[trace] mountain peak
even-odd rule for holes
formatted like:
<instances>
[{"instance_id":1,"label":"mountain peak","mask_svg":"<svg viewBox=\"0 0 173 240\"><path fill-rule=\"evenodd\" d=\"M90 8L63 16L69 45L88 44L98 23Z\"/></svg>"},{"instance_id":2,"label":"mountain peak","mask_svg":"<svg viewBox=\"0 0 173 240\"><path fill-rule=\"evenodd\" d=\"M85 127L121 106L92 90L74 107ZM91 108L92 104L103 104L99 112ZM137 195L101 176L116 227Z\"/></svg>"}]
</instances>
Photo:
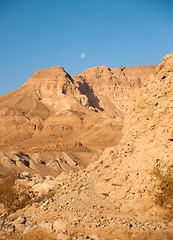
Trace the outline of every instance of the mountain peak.
<instances>
[{"instance_id":1,"label":"mountain peak","mask_svg":"<svg viewBox=\"0 0 173 240\"><path fill-rule=\"evenodd\" d=\"M44 81L56 81L61 80L59 79L63 77L66 78L71 78L71 76L65 71L64 67L60 66L56 66L48 68L44 68L42 69L37 71L30 77L29 82L40 81L42 81L42 84L44 84Z\"/></svg>"}]
</instances>

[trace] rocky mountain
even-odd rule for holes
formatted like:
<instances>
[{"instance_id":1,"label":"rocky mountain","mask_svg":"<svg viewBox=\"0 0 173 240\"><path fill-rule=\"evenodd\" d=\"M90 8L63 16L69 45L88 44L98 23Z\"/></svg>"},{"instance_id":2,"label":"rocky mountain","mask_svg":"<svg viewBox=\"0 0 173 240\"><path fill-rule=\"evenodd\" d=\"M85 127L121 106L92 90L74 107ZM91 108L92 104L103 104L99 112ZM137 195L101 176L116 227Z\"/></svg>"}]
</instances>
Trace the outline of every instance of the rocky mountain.
<instances>
[{"instance_id":1,"label":"rocky mountain","mask_svg":"<svg viewBox=\"0 0 173 240\"><path fill-rule=\"evenodd\" d=\"M7 212L5 205L1 207L1 239L8 239L54 239L60 240L64 239L79 240L85 239L100 240L152 239L172 239L173 235L172 229L173 225L172 221L173 193L172 189L173 173L172 150L173 138L172 123L171 119L173 111L173 53L164 57L163 61L154 71L149 80L144 85L134 100L134 105L128 112L124 122L123 135L119 145L107 148L99 159L91 164L85 169L76 172L62 173L56 177L51 176L43 177L37 174L33 176L27 172L22 172L15 182L15 189L19 193L18 204L23 201L19 199L24 195L31 197L32 201L30 200L21 208L16 203L15 207L20 209L14 212L14 206L8 205L12 212Z\"/></svg>"},{"instance_id":2,"label":"rocky mountain","mask_svg":"<svg viewBox=\"0 0 173 240\"><path fill-rule=\"evenodd\" d=\"M148 79L155 67L154 66L134 67L127 68L123 67L112 69L105 66L101 67L93 67L73 77L66 72L63 67L54 67L40 70L33 74L29 80L19 89L0 97L0 156L1 175L10 171L18 173L25 170L31 173L36 173L40 172L44 175L50 174L54 176L63 171L76 170L82 169L98 158L106 147L117 145L122 135L122 126L125 112L130 106L133 98L138 90Z\"/></svg>"},{"instance_id":3,"label":"rocky mountain","mask_svg":"<svg viewBox=\"0 0 173 240\"><path fill-rule=\"evenodd\" d=\"M86 83L92 88L99 101L101 108L105 111L108 116L114 117L118 115L121 110L124 113L128 109L132 102L132 99L136 92L136 89L141 88L148 79L154 69L154 66L143 66L124 68L126 67L121 67L112 69L105 66L101 67L93 67L86 70L78 75L74 77L75 80ZM91 104L93 99L90 98Z\"/></svg>"}]
</instances>

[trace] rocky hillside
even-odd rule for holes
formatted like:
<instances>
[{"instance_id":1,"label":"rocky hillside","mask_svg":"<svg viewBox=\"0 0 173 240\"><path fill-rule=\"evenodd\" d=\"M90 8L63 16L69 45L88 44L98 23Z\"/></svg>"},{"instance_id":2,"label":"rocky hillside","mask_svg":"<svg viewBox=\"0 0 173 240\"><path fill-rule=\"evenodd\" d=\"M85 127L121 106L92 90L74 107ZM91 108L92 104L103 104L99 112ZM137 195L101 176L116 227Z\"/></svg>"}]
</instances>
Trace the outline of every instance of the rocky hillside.
<instances>
[{"instance_id":1,"label":"rocky hillside","mask_svg":"<svg viewBox=\"0 0 173 240\"><path fill-rule=\"evenodd\" d=\"M89 165L86 169L77 172L63 173L56 178L50 177L44 178L37 176L32 177L28 173L24 173L16 181L15 189L21 189L21 185L28 189L28 196L32 193L33 201L30 206L28 205L12 214L5 215L7 210L4 206L1 216L2 235L2 238L8 235L8 239L25 239L41 237L43 239L70 239L75 240L88 239L93 240L103 239L107 240L124 239L172 239L173 235L172 229L173 225L172 220L173 194L172 187L173 175L172 148L173 140L172 123L171 119L173 112L173 54L165 56L163 61L155 70L150 79L141 90L139 94L135 99L134 106L128 114L125 120L122 140L118 146L106 149L100 159Z\"/></svg>"},{"instance_id":2,"label":"rocky hillside","mask_svg":"<svg viewBox=\"0 0 173 240\"><path fill-rule=\"evenodd\" d=\"M155 70L151 76L150 79L141 90L139 94L134 101L134 106L125 119L123 133L123 137L118 147L106 151L99 161L92 165L88 169L89 172L98 172L97 176L98 178L100 194L104 194L108 200L113 201L122 212L128 213L132 212L137 214L139 213L143 214L151 211L158 216L160 212L156 212L155 205L152 197L157 197L152 195L156 188L153 188L156 180L162 181L156 178L163 177L164 182L167 173L171 177L172 172L171 168L173 163L172 156L173 129L171 120L173 112L173 100L172 96L173 90L173 54L165 56L163 61ZM101 183L106 186L106 191L101 187ZM160 204L164 207L164 202ZM97 191L98 189L97 184L96 186ZM162 190L161 188L157 193Z\"/></svg>"},{"instance_id":3,"label":"rocky hillside","mask_svg":"<svg viewBox=\"0 0 173 240\"><path fill-rule=\"evenodd\" d=\"M106 147L117 145L122 135L122 125L125 111L130 105L134 95L137 91L149 77L155 67L150 66L146 67L139 67L111 69L107 67L97 67L89 69L77 76L72 77L61 67L54 67L40 70L33 74L29 80L19 89L10 93L0 97L0 158L1 175L7 171L20 172L26 170L31 173L42 172L43 175L50 174L55 176L63 171L76 170L83 169L90 163L97 159Z\"/></svg>"}]
</instances>

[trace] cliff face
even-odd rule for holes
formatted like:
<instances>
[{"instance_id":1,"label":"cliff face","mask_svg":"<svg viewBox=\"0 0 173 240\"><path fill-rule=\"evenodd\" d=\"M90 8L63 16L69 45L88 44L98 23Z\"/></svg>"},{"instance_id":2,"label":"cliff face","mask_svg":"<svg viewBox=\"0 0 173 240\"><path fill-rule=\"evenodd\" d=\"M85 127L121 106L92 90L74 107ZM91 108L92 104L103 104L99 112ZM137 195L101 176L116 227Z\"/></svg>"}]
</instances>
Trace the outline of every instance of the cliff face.
<instances>
[{"instance_id":1,"label":"cliff face","mask_svg":"<svg viewBox=\"0 0 173 240\"><path fill-rule=\"evenodd\" d=\"M75 76L75 80L86 83L90 86L97 97L99 101L100 108L104 109L107 114L116 117L117 113L124 112L128 109L132 102L131 100L135 95L137 90L142 87L145 82L151 74L155 67L153 66L141 66L125 68L126 67L112 68L112 69L105 66L100 67L93 67L84 71L77 76Z\"/></svg>"},{"instance_id":2,"label":"cliff face","mask_svg":"<svg viewBox=\"0 0 173 240\"><path fill-rule=\"evenodd\" d=\"M96 159L100 155L104 148L118 144L122 133L122 124L125 112L131 104L133 98L137 91L149 77L154 68L149 66L147 67L138 67L111 69L107 67L95 67L87 70L77 76L72 77L65 71L63 67L54 67L40 70L33 74L29 80L19 89L10 93L0 97L0 151L4 152L15 151L22 151L31 154L31 160L34 154L38 155L35 161L42 158L47 162L51 159L59 159L59 153L66 152L68 156L73 162L77 162L79 168L83 168ZM35 162L36 168L40 168L39 163ZM65 169L74 169L70 166L66 166ZM58 163L56 171L60 171ZM7 159L9 154L4 154ZM16 158L13 154L9 156Z\"/></svg>"}]
</instances>

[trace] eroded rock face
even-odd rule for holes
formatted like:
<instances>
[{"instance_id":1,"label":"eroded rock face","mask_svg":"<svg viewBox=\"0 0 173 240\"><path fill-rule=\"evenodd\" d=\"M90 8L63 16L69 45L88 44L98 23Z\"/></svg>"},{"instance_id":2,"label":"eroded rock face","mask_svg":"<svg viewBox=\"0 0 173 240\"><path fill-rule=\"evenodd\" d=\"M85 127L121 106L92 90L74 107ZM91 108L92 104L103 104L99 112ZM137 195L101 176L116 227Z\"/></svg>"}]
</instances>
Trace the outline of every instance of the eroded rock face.
<instances>
[{"instance_id":1,"label":"eroded rock face","mask_svg":"<svg viewBox=\"0 0 173 240\"><path fill-rule=\"evenodd\" d=\"M74 77L75 81L77 81L79 85L79 89L84 92L85 86L89 87L86 95L90 96L89 98L91 105L96 106L101 110L105 111L108 115L113 116L120 115L121 112L124 112L131 106L132 100L137 90L142 87L144 83L145 83L152 72L156 66L145 66L133 67L125 68L127 67L112 68L112 69L106 66L100 67L93 67L84 71L77 76ZM92 92L88 90L91 88ZM94 93L94 96L91 94Z\"/></svg>"},{"instance_id":2,"label":"eroded rock face","mask_svg":"<svg viewBox=\"0 0 173 240\"><path fill-rule=\"evenodd\" d=\"M118 144L122 134L122 126L124 115L126 110L131 104L134 94L143 84L149 77L154 67L140 67L111 69L107 67L95 67L87 70L75 77L71 77L63 68L59 66L40 70L33 74L29 80L19 89L3 96L0 99L0 151L6 155L6 161L0 161L3 171L10 169L20 171L19 166L9 159L7 160L9 151L15 154L19 151L30 154L42 154L37 160L31 156L29 172L33 168L35 173L41 171L52 174L53 171L60 173L56 157L57 153L66 152L74 162L79 163L77 169L85 167L99 157L103 150L107 147ZM37 163L41 160L45 162L45 166ZM66 165L63 169L75 169ZM22 169L28 171L26 164ZM48 160L52 160L49 164Z\"/></svg>"}]
</instances>

